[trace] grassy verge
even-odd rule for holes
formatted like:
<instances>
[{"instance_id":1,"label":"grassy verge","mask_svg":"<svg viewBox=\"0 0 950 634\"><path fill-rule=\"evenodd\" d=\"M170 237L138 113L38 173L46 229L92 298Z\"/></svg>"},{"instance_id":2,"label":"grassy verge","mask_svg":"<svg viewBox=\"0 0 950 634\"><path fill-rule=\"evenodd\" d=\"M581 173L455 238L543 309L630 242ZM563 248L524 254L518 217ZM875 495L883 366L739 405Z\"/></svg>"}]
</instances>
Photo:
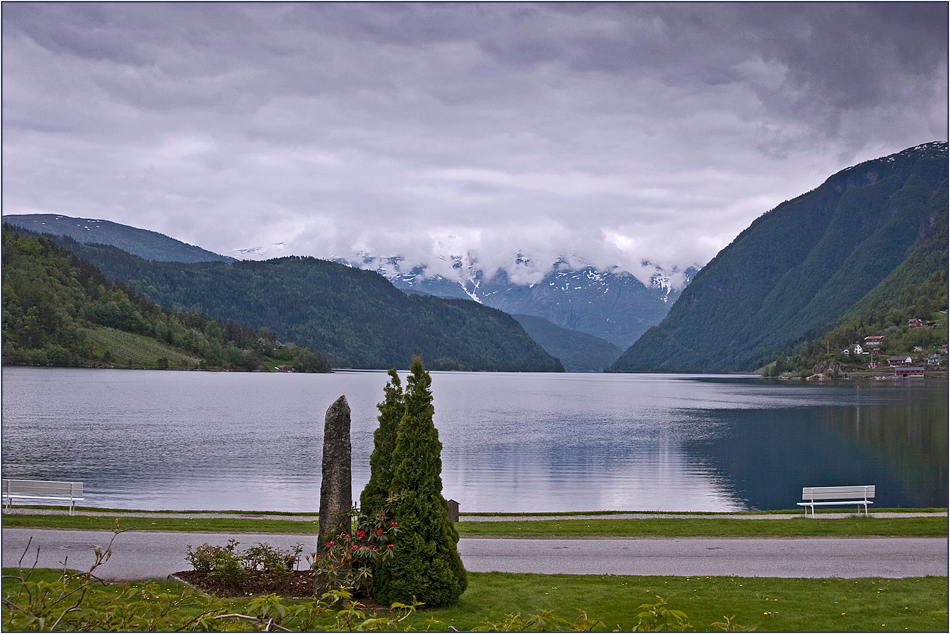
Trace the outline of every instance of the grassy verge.
<instances>
[{"instance_id":1,"label":"grassy verge","mask_svg":"<svg viewBox=\"0 0 950 634\"><path fill-rule=\"evenodd\" d=\"M3 514L3 527L48 528L82 530L110 530L116 527L117 522L121 529L185 532L292 534L318 535L318 522L316 518L311 521L272 519L253 519L240 517L224 518L135 517L119 513L109 516L49 515Z\"/></svg>"},{"instance_id":2,"label":"grassy verge","mask_svg":"<svg viewBox=\"0 0 950 634\"><path fill-rule=\"evenodd\" d=\"M517 521L483 522L460 522L457 526L460 535L466 537L593 537L597 538L678 537L820 537L839 536L948 536L948 520L944 517L877 518L873 517L823 518L805 518L800 516L792 519L769 519L743 520L716 518L677 518Z\"/></svg>"},{"instance_id":3,"label":"grassy verge","mask_svg":"<svg viewBox=\"0 0 950 634\"><path fill-rule=\"evenodd\" d=\"M608 538L692 537L809 537L850 536L948 536L948 518L939 516L928 517L882 518L872 517L825 518L757 519L742 520L719 518L699 518L595 519L516 520L492 522L459 522L456 526L461 537ZM137 517L117 513L109 516L91 516L3 514L3 527L54 528L84 530L109 530L115 527L117 518L121 528L141 530L234 533L318 534L317 517L309 521L241 517L188 519L175 517Z\"/></svg>"},{"instance_id":4,"label":"grassy verge","mask_svg":"<svg viewBox=\"0 0 950 634\"><path fill-rule=\"evenodd\" d=\"M733 623L760 631L947 631L947 577L891 579L782 579L776 578L588 576L491 573L469 573L469 587L456 605L445 609L419 611L400 626L447 631L450 625L461 632L505 620L508 615L519 614L526 619L547 610L572 622L579 609L605 624L596 631L631 630L638 624L639 605L665 598L669 608L685 611L695 631L717 631L713 624L734 616ZM88 606L102 610L113 600L119 604L108 609L120 615L122 606L134 603L140 614L156 614L162 610L144 610L142 601L160 602L162 596L175 597L177 615L161 623L163 627L175 629L175 617L180 626L209 606L205 596L185 586L162 580L146 591L146 583L115 584L90 593L87 601L101 603L103 607ZM253 609L249 599L214 599L222 613L250 613ZM304 601L283 600L288 616ZM52 581L59 575L56 571L36 571L39 578ZM4 597L16 591L16 583L6 579ZM282 624L296 630L292 616L278 617ZM329 615L315 625L332 625ZM146 620L140 626L122 629L149 629ZM5 606L4 624L10 614Z\"/></svg>"}]
</instances>

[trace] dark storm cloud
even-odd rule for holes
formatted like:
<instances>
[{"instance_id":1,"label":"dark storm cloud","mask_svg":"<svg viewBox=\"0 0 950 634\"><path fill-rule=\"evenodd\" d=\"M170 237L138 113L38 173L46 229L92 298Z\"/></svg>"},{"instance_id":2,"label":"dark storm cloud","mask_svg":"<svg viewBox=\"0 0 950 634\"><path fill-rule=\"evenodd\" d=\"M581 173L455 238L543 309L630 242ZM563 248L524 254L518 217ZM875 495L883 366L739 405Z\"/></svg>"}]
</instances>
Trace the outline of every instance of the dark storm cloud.
<instances>
[{"instance_id":1,"label":"dark storm cloud","mask_svg":"<svg viewBox=\"0 0 950 634\"><path fill-rule=\"evenodd\" d=\"M486 267L507 266L519 250L544 267L557 256L572 254L603 266L620 265L637 274L643 259L669 267L704 263L758 215L853 163L947 136L947 3L300 3L4 3L3 10L4 213L49 212L104 218L160 231L218 251L283 242L287 251L325 257L363 250L382 255L400 253L436 266L440 256L474 254Z\"/></svg>"}]
</instances>

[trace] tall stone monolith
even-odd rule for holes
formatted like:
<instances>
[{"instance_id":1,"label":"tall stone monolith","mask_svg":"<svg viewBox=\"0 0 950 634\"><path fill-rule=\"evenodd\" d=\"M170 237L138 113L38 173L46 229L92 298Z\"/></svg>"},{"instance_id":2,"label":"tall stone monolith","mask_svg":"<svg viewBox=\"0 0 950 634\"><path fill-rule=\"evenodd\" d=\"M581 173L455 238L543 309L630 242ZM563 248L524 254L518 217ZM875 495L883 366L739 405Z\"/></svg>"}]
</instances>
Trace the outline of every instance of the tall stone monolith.
<instances>
[{"instance_id":1,"label":"tall stone monolith","mask_svg":"<svg viewBox=\"0 0 950 634\"><path fill-rule=\"evenodd\" d=\"M328 541L350 532L350 513L352 505L350 418L350 409L343 395L328 408L325 419L319 518L318 554L322 554Z\"/></svg>"}]
</instances>

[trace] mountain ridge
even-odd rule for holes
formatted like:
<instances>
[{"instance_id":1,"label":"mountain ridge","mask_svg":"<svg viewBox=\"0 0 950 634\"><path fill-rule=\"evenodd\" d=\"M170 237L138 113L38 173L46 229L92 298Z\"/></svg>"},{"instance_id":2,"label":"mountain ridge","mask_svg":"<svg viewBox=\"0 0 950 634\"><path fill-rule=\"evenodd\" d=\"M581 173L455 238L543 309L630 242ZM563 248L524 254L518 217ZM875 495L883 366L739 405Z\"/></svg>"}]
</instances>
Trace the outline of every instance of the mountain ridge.
<instances>
[{"instance_id":1,"label":"mountain ridge","mask_svg":"<svg viewBox=\"0 0 950 634\"><path fill-rule=\"evenodd\" d=\"M189 244L154 231L134 227L106 220L78 218L57 214L15 214L2 216L5 222L40 234L64 235L82 243L111 245L148 260L185 262L190 263L209 261L233 262L234 258L217 254L197 246Z\"/></svg>"},{"instance_id":2,"label":"mountain ridge","mask_svg":"<svg viewBox=\"0 0 950 634\"><path fill-rule=\"evenodd\" d=\"M698 273L660 324L649 330L614 363L611 371L648 372L698 372L751 370L760 359L804 338L808 332L831 325L883 281L946 217L947 143L935 141L848 168L829 177L820 186L761 215Z\"/></svg>"},{"instance_id":3,"label":"mountain ridge","mask_svg":"<svg viewBox=\"0 0 950 634\"><path fill-rule=\"evenodd\" d=\"M454 278L434 274L426 265L409 266L402 256L378 257L363 253L348 259L336 257L333 261L361 269L375 270L403 292L430 295L446 299L468 299L510 314L516 313L546 319L552 326L598 338L591 341L565 331L560 338L546 337L548 353L582 360L588 357L587 347L592 344L602 359L610 355L598 340L608 341L622 350L630 345L648 328L661 320L695 272L694 267L681 272L676 269L665 271L644 261L643 270L652 272L649 285L618 267L598 269L579 256L563 256L549 266L549 272L541 277L535 262L518 253L513 255L513 266L519 270L519 281L513 281L503 269L489 277L479 268L476 254L446 256L455 274ZM66 235L81 243L110 244L147 260L193 263L211 261L269 261L291 256L281 242L268 247L233 250L241 259L221 256L156 232L102 220L75 218L58 214L22 214L7 216L11 224L46 234ZM590 367L587 360L574 367ZM572 343L578 348L566 347Z\"/></svg>"},{"instance_id":4,"label":"mountain ridge","mask_svg":"<svg viewBox=\"0 0 950 634\"><path fill-rule=\"evenodd\" d=\"M453 267L458 273L454 280L442 275L430 275L426 266L417 265L403 271L405 259L400 256L382 257L365 253L350 259L338 258L334 260L359 268L374 270L390 280L396 287L408 292L420 292L446 298L468 298L508 313L541 317L559 327L587 334L608 341L622 349L626 348L651 326L659 323L696 272L694 266L681 273L677 268L667 272L655 266L649 287L633 274L616 267L606 270L599 269L578 258L562 258L554 262L549 273L531 284L513 280L505 269L500 269L489 278L475 263L459 256L453 257ZM522 261L516 253L516 264Z\"/></svg>"},{"instance_id":5,"label":"mountain ridge","mask_svg":"<svg viewBox=\"0 0 950 634\"><path fill-rule=\"evenodd\" d=\"M469 301L449 300L425 296L407 296L378 274L319 259L293 256L266 261L207 262L193 263L147 261L110 245L84 244L63 236L52 236L53 240L99 268L107 277L127 284L148 298L174 311L202 311L210 316L273 330L279 337L307 345L324 353L333 367L380 369L406 366L413 354L422 354L430 370L563 371L563 366L531 339L517 321L505 313Z\"/></svg>"}]
</instances>

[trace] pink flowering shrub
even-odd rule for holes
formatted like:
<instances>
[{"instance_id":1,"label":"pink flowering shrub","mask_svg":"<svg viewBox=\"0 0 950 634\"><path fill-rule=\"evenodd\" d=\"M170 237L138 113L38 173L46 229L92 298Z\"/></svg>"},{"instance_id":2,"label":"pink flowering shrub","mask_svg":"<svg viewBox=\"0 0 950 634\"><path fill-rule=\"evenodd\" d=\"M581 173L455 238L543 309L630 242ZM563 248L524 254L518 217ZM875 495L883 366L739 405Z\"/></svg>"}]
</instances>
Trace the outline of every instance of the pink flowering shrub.
<instances>
[{"instance_id":1,"label":"pink flowering shrub","mask_svg":"<svg viewBox=\"0 0 950 634\"><path fill-rule=\"evenodd\" d=\"M393 538L399 525L390 518L388 506L373 517L366 517L355 506L351 513L351 523L358 529L354 532L345 534L336 539L327 542L322 555L313 555L309 558L315 574L316 589L320 593L335 590L345 590L356 596L369 596L372 588L373 570L376 563L392 556L394 547Z\"/></svg>"}]
</instances>

